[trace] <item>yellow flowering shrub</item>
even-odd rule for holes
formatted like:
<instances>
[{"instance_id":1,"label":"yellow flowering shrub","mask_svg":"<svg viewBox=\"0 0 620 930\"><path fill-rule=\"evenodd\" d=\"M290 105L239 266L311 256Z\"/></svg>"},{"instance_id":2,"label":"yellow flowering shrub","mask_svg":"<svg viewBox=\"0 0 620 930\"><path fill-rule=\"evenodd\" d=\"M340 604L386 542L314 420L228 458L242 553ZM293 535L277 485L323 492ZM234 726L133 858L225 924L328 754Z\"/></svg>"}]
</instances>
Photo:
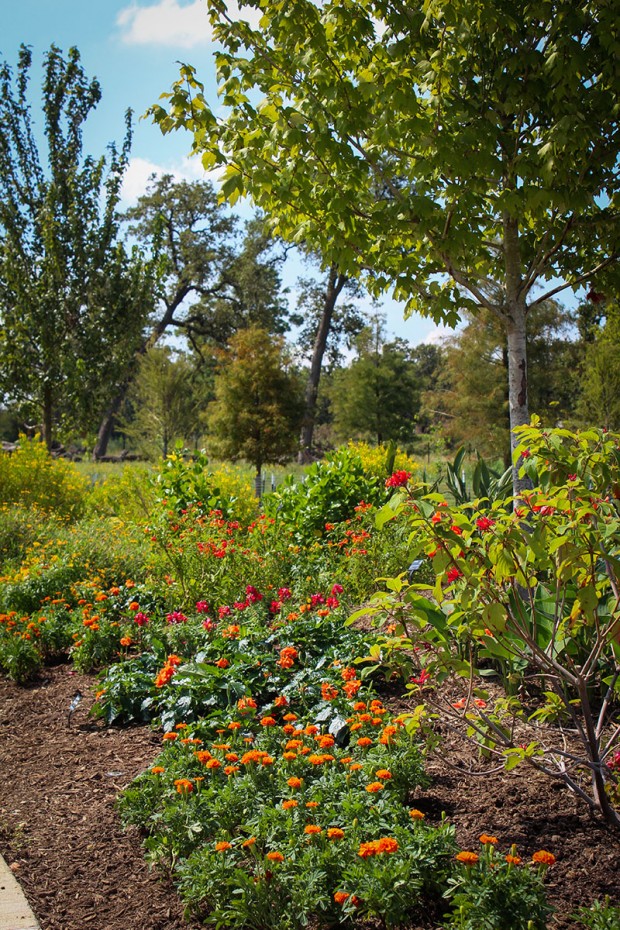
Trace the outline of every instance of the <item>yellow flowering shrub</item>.
<instances>
[{"instance_id":1,"label":"yellow flowering shrub","mask_svg":"<svg viewBox=\"0 0 620 930\"><path fill-rule=\"evenodd\" d=\"M351 452L359 456L366 472L381 478L387 478L391 472L400 470L414 473L420 467L408 454L397 447L393 466L388 473L387 463L389 455L389 446L373 446L368 443L349 441L348 448Z\"/></svg>"},{"instance_id":2,"label":"yellow flowering shrub","mask_svg":"<svg viewBox=\"0 0 620 930\"><path fill-rule=\"evenodd\" d=\"M0 453L0 503L13 503L25 506L36 506L47 512L54 512L62 516L77 517L83 509L89 488L89 483L69 460L52 458L44 444L37 438L30 440L22 435L19 440L19 448L11 454Z\"/></svg>"}]
</instances>

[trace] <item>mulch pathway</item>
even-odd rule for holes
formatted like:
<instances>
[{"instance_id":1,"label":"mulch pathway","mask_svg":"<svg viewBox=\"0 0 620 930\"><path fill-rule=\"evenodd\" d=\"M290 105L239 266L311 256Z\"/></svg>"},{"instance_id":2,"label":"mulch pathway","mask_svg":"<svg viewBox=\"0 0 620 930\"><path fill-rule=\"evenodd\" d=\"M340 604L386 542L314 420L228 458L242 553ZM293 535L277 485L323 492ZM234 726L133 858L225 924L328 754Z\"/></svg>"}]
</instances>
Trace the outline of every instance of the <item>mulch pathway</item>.
<instances>
[{"instance_id":1,"label":"mulch pathway","mask_svg":"<svg viewBox=\"0 0 620 930\"><path fill-rule=\"evenodd\" d=\"M156 758L162 739L146 727L109 729L87 718L97 684L92 677L76 674L67 665L45 670L39 681L26 689L0 679L0 850L17 876L44 930L196 930L183 919L183 909L169 880L147 867L137 831L122 831L114 806L117 793ZM435 759L430 765L434 785L414 800L430 820L439 819L443 810L455 825L461 848L478 849L478 837L483 831L498 836L504 850L514 842L524 858L541 847L554 853L558 861L548 874L549 899L558 910L549 925L556 930L574 928L570 915L576 907L609 895L614 903L620 903L617 867L620 857L620 837L592 821L582 804L565 789L526 768L508 776L488 774L481 778L472 777ZM454 764L468 766L473 762L462 745L446 743L440 752ZM77 688L85 695L69 724L67 711Z\"/></svg>"}]
</instances>

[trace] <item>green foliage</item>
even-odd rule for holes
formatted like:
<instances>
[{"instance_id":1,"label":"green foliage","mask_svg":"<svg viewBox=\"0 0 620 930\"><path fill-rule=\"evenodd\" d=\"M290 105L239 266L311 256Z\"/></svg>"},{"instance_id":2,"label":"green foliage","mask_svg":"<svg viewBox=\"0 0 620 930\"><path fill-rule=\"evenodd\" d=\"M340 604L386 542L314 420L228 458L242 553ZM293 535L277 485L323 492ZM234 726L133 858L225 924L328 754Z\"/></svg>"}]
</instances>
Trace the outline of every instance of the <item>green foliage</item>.
<instances>
[{"instance_id":1,"label":"green foliage","mask_svg":"<svg viewBox=\"0 0 620 930\"><path fill-rule=\"evenodd\" d=\"M238 520L246 526L257 514L257 503L249 482L244 480L236 471L219 468L214 472L209 467L209 461L203 451L189 457L176 452L168 456L154 480L154 485L160 505L167 510L172 510L177 518L185 511L193 507L194 513L206 517L213 511L218 511L225 520Z\"/></svg>"},{"instance_id":2,"label":"green foliage","mask_svg":"<svg viewBox=\"0 0 620 930\"><path fill-rule=\"evenodd\" d=\"M471 492L467 487L464 468L465 448L461 447L457 452L453 462L446 463L446 482L449 490L457 504L463 504L475 500L483 507L485 499L489 504L501 498L506 498L510 491L512 483L512 468L507 469L503 474L491 468L479 454L473 471Z\"/></svg>"},{"instance_id":3,"label":"green foliage","mask_svg":"<svg viewBox=\"0 0 620 930\"><path fill-rule=\"evenodd\" d=\"M54 515L39 508L35 505L10 503L1 503L0 508L0 571L5 571L11 563L18 564L25 559L32 547L44 540L50 535L54 535L59 525Z\"/></svg>"},{"instance_id":4,"label":"green foliage","mask_svg":"<svg viewBox=\"0 0 620 930\"><path fill-rule=\"evenodd\" d=\"M349 277L364 277L376 295L390 289L413 310L454 326L464 310L486 309L499 317L507 335L511 429L528 421L526 334L528 313L547 298L596 275L606 278L613 294L619 271L615 216L619 188L616 167L620 151L614 93L620 79L618 20L610 3L576 7L570 0L553 0L546 6L511 7L501 0L481 0L473 14L468 0L446 0L414 7L395 2L297 0L260 3L261 23L253 26L228 16L223 0L210 0L209 7L216 40L217 106L210 106L194 68L184 64L165 105L155 104L149 111L164 133L180 128L188 130L206 169L222 166L222 195L232 204L247 193L271 218L272 228L288 240L311 248Z\"/></svg>"},{"instance_id":5,"label":"green foliage","mask_svg":"<svg viewBox=\"0 0 620 930\"><path fill-rule=\"evenodd\" d=\"M377 317L356 339L357 356L347 367L339 369L334 373L330 390L334 432L339 439L355 438L373 441L380 445L393 440L405 445L410 439L421 404L417 366L406 343L398 340L391 342L386 340L382 321Z\"/></svg>"},{"instance_id":6,"label":"green foliage","mask_svg":"<svg viewBox=\"0 0 620 930\"><path fill-rule=\"evenodd\" d=\"M326 524L337 524L353 517L356 506L361 503L377 504L386 498L385 479L368 472L356 452L343 447L322 460L308 467L301 483L290 478L265 500L266 512L274 517L281 523L292 528L297 536L307 539L324 534Z\"/></svg>"},{"instance_id":7,"label":"green foliage","mask_svg":"<svg viewBox=\"0 0 620 930\"><path fill-rule=\"evenodd\" d=\"M32 506L43 511L52 512L61 517L73 518L79 515L85 504L89 484L69 461L61 459L53 459L44 445L38 439L30 440L21 435L18 449L10 454L0 453L0 503L14 503L24 507Z\"/></svg>"},{"instance_id":8,"label":"green foliage","mask_svg":"<svg viewBox=\"0 0 620 930\"><path fill-rule=\"evenodd\" d=\"M451 705L441 704L440 711L456 719L485 752L503 756L508 770L525 761L563 780L611 824L620 823L617 809L617 772L605 764L619 739L610 719L619 696L620 655L617 634L620 617L618 600L620 517L617 501L620 478L619 436L591 430L579 434L561 430L542 431L536 424L520 428L516 456L523 455L522 471L538 486L518 500L512 514L504 501L465 504L449 508L441 496L434 493L406 503L403 497L377 518L383 520L405 511L417 552L431 559L435 578L432 594L393 578L388 593L375 598L377 616L391 615L408 644L425 642L417 657L441 681L450 676L462 680L464 697ZM538 738L538 718L556 719L561 708L579 735L580 748L571 753L574 768L568 771L561 761L564 750ZM513 698L492 702L485 690L472 691L471 675L500 673ZM518 718L522 727L529 727L527 743L515 744L514 725ZM537 689L538 702L530 707L528 688Z\"/></svg>"},{"instance_id":9,"label":"green foliage","mask_svg":"<svg viewBox=\"0 0 620 930\"><path fill-rule=\"evenodd\" d=\"M259 475L264 464L282 462L291 457L297 446L303 408L301 382L291 365L282 341L273 337L264 329L253 327L241 331L232 338L215 382L216 399L210 409L208 423L213 437L211 444L218 455L233 460L243 458L252 463Z\"/></svg>"},{"instance_id":10,"label":"green foliage","mask_svg":"<svg viewBox=\"0 0 620 930\"><path fill-rule=\"evenodd\" d=\"M44 439L49 447L59 420L65 428L84 427L106 407L120 370L133 355L152 305L157 262L146 262L136 250L129 252L118 240L118 207L122 178L128 162L131 136L129 112L126 117L126 136L121 150L108 145L108 157L82 157L82 126L101 98L99 83L85 76L77 49L71 48L66 56L53 44L44 59L42 96L43 126L47 151L45 157L40 156L27 92L33 57L29 48L20 46L16 77L6 62L0 63L0 384L6 397L41 419Z\"/></svg>"},{"instance_id":11,"label":"green foliage","mask_svg":"<svg viewBox=\"0 0 620 930\"><path fill-rule=\"evenodd\" d=\"M123 431L142 455L152 460L167 456L175 443L187 444L192 435L196 436L199 428L196 417L195 400L192 390L192 366L187 355L172 352L169 348L154 346L141 359L139 369L129 394L133 415L129 421L124 422Z\"/></svg>"},{"instance_id":12,"label":"green foliage","mask_svg":"<svg viewBox=\"0 0 620 930\"><path fill-rule=\"evenodd\" d=\"M451 930L480 930L487 928L494 930L546 930L548 916L552 910L547 903L543 881L544 867L520 867L520 861L510 862L498 854L493 844L483 844L478 862L472 865L464 864L460 875L449 880L449 887L446 896L450 899L454 909L445 926ZM512 859L518 859L513 848Z\"/></svg>"},{"instance_id":13,"label":"green foliage","mask_svg":"<svg viewBox=\"0 0 620 930\"><path fill-rule=\"evenodd\" d=\"M589 908L580 908L572 917L579 925L594 930L616 930L620 923L620 907L612 905L609 898L606 898L604 903L597 901Z\"/></svg>"}]
</instances>

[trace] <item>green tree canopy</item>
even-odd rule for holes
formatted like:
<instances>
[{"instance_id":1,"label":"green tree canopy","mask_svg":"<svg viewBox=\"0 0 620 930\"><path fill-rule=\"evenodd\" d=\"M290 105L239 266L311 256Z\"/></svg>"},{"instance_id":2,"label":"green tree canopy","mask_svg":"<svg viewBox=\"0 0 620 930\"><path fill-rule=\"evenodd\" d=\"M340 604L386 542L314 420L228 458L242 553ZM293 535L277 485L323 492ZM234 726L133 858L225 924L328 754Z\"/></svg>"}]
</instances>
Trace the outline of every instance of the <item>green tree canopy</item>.
<instances>
[{"instance_id":1,"label":"green tree canopy","mask_svg":"<svg viewBox=\"0 0 620 930\"><path fill-rule=\"evenodd\" d=\"M509 0L441 0L413 5L396 0L355 0L336 2L249 0L262 14L259 29L231 19L223 0L208 0L218 48L215 57L220 100L217 111L209 106L193 68L185 66L169 97L169 107L153 106L152 114L163 130L189 128L206 167L225 166L222 194L232 201L246 192L273 220L273 228L286 238L313 247L348 276L366 274L377 293L389 287L409 308L454 325L463 310L487 309L501 320L507 334L510 420L513 427L529 420L527 397L526 320L531 308L561 291L602 275L617 277L620 246L618 203L620 24L614 0L576 3L572 0L545 0L524 4ZM487 284L499 283L499 297Z\"/></svg>"},{"instance_id":2,"label":"green tree canopy","mask_svg":"<svg viewBox=\"0 0 620 930\"><path fill-rule=\"evenodd\" d=\"M281 337L274 336L258 326L239 331L231 340L215 379L215 400L210 408L208 422L213 439L211 445L215 453L232 460L244 458L254 466L258 476L264 464L282 462L291 457L297 449L303 406L303 391L302 382L292 364Z\"/></svg>"},{"instance_id":3,"label":"green tree canopy","mask_svg":"<svg viewBox=\"0 0 620 930\"><path fill-rule=\"evenodd\" d=\"M42 95L43 125L47 151L44 159L39 152L28 96L29 79L32 60L30 49L21 46L16 75L5 61L0 63L0 390L5 397L42 421L44 438L49 446L56 423L82 428L104 406L110 383L133 351L152 306L157 263L145 261L136 250L129 252L118 240L118 200L130 145L130 113L126 118L126 136L120 151L110 144L107 157L82 156L82 127L102 95L97 80L88 80L81 66L79 52L73 47L66 56L53 45L45 56Z\"/></svg>"},{"instance_id":4,"label":"green tree canopy","mask_svg":"<svg viewBox=\"0 0 620 930\"><path fill-rule=\"evenodd\" d=\"M418 372L407 345L401 340L388 342L385 337L384 321L376 316L371 325L365 328L356 339L357 357L347 366L334 374L330 388L330 394L334 433L339 440L357 439L366 440L380 444L394 440L406 445L411 442L415 428L415 423L420 404L420 393L417 378Z\"/></svg>"}]
</instances>

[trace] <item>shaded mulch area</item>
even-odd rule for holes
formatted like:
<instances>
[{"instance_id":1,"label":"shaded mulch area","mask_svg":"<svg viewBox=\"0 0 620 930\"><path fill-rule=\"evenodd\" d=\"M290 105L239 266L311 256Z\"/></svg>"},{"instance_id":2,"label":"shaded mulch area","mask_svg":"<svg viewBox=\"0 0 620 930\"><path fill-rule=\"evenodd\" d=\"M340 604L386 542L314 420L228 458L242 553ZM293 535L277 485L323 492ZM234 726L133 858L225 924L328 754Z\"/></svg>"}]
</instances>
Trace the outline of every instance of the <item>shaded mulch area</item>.
<instances>
[{"instance_id":1,"label":"shaded mulch area","mask_svg":"<svg viewBox=\"0 0 620 930\"><path fill-rule=\"evenodd\" d=\"M25 689L0 679L0 850L15 874L44 930L190 930L183 918L183 909L171 885L145 864L139 834L122 830L115 808L116 794L157 756L162 738L147 728L108 729L89 720L87 715L96 685L92 677L75 674L66 665L45 670L39 682ZM77 688L85 695L68 725L68 707Z\"/></svg>"},{"instance_id":2,"label":"shaded mulch area","mask_svg":"<svg viewBox=\"0 0 620 930\"><path fill-rule=\"evenodd\" d=\"M26 689L0 679L0 850L15 872L44 930L196 930L183 920L183 910L170 882L146 866L137 831L123 832L114 807L117 794L139 772L152 763L161 745L161 737L146 727L107 729L87 718L97 684L91 676L78 675L65 665L46 670L39 681ZM592 820L583 804L562 786L529 769L472 777L459 770L478 764L465 745L449 738L429 765L433 786L417 794L414 804L432 821L439 820L443 810L455 825L461 848L477 850L481 832L497 835L505 852L513 842L524 859L542 847L558 857L547 878L550 903L558 910L549 925L556 930L568 930L576 924L569 918L574 909L609 894L613 903L619 903L617 865L620 855L620 837ZM78 688L85 696L68 724L67 714L70 702Z\"/></svg>"}]
</instances>

